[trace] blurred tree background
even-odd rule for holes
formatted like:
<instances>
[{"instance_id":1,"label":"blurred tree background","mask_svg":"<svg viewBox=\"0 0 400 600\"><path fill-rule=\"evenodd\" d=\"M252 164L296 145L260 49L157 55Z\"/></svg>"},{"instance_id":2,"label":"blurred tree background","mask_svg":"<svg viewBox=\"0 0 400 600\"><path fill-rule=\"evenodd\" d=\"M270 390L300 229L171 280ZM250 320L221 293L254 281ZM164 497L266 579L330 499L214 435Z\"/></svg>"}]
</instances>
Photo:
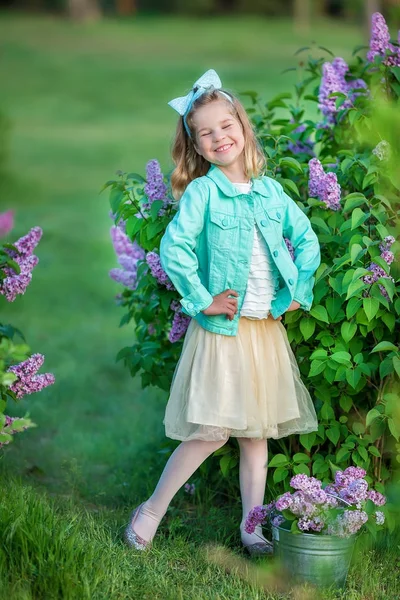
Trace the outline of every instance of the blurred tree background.
<instances>
[{"instance_id":1,"label":"blurred tree background","mask_svg":"<svg viewBox=\"0 0 400 600\"><path fill-rule=\"evenodd\" d=\"M369 23L371 14L377 11L381 12L389 22L398 19L400 14L400 5L398 0L288 0L284 1L280 0L192 0L188 2L184 0L1 0L0 6L12 9L69 14L73 18L79 20L93 20L98 19L105 15L113 15L124 16L138 14L168 14L199 15L206 16L224 14L236 15L243 14L254 14L275 17L293 16L299 26L309 26L311 15L315 15L349 19L357 23L362 19Z\"/></svg>"}]
</instances>

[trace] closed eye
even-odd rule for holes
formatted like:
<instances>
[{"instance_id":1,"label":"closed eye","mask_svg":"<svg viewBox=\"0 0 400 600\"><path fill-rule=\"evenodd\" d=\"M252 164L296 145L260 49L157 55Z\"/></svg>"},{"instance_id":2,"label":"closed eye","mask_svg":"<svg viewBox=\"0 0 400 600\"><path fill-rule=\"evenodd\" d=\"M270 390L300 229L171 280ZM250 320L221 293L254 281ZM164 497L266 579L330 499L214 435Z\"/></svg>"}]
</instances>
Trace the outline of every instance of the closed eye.
<instances>
[{"instance_id":1,"label":"closed eye","mask_svg":"<svg viewBox=\"0 0 400 600\"><path fill-rule=\"evenodd\" d=\"M231 124L228 125L223 127L223 129L226 129L231 127Z\"/></svg>"},{"instance_id":2,"label":"closed eye","mask_svg":"<svg viewBox=\"0 0 400 600\"><path fill-rule=\"evenodd\" d=\"M208 132L201 134L201 138L202 137L210 135L211 132Z\"/></svg>"}]
</instances>

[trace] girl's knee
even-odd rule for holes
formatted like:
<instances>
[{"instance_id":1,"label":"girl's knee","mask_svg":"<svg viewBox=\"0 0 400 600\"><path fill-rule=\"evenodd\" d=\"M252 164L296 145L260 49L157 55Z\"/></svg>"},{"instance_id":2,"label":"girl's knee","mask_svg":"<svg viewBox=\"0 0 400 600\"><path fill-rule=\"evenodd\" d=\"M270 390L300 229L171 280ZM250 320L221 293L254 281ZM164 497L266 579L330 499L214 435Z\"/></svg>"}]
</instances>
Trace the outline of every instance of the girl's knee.
<instances>
[{"instance_id":1,"label":"girl's knee","mask_svg":"<svg viewBox=\"0 0 400 600\"><path fill-rule=\"evenodd\" d=\"M218 440L213 442L209 442L211 445L212 443L212 448L211 452L214 452L218 450L224 446L228 440L229 439L225 439L223 440Z\"/></svg>"}]
</instances>

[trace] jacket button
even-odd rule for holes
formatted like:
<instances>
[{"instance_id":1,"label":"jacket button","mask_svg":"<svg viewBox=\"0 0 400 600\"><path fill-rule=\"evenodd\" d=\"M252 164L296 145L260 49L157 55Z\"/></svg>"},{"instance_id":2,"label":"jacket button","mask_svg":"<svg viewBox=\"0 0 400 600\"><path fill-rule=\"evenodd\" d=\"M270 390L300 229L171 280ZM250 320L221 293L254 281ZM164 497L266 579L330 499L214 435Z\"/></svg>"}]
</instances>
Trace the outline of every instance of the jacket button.
<instances>
[{"instance_id":1,"label":"jacket button","mask_svg":"<svg viewBox=\"0 0 400 600\"><path fill-rule=\"evenodd\" d=\"M289 278L288 281L289 284L292 285L293 285L294 282L293 279Z\"/></svg>"},{"instance_id":2,"label":"jacket button","mask_svg":"<svg viewBox=\"0 0 400 600\"><path fill-rule=\"evenodd\" d=\"M278 254L278 250L274 250L273 252L273 256L276 257L277 257L279 253Z\"/></svg>"},{"instance_id":3,"label":"jacket button","mask_svg":"<svg viewBox=\"0 0 400 600\"><path fill-rule=\"evenodd\" d=\"M225 226L227 225L227 220L225 219L222 220L222 225Z\"/></svg>"},{"instance_id":4,"label":"jacket button","mask_svg":"<svg viewBox=\"0 0 400 600\"><path fill-rule=\"evenodd\" d=\"M267 221L265 220L261 220L261 224L264 228L267 224Z\"/></svg>"},{"instance_id":5,"label":"jacket button","mask_svg":"<svg viewBox=\"0 0 400 600\"><path fill-rule=\"evenodd\" d=\"M277 212L276 215L279 220L281 217L281 213Z\"/></svg>"},{"instance_id":6,"label":"jacket button","mask_svg":"<svg viewBox=\"0 0 400 600\"><path fill-rule=\"evenodd\" d=\"M194 304L191 302L188 303L188 308L191 309L193 309L194 308Z\"/></svg>"}]
</instances>

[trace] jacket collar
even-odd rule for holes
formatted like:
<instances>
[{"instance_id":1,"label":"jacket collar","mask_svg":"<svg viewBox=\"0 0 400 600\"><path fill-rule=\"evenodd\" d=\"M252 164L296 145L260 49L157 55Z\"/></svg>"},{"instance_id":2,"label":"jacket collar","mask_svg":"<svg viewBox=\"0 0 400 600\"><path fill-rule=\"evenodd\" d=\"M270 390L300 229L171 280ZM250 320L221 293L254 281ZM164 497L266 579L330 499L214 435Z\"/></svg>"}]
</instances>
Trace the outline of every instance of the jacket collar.
<instances>
[{"instance_id":1,"label":"jacket collar","mask_svg":"<svg viewBox=\"0 0 400 600\"><path fill-rule=\"evenodd\" d=\"M213 180L218 187L223 193L225 195L229 197L235 197L243 194L238 189L217 166L212 164L206 176ZM254 191L265 197L269 197L271 195L268 191L261 178L251 178L252 186L252 191Z\"/></svg>"}]
</instances>

